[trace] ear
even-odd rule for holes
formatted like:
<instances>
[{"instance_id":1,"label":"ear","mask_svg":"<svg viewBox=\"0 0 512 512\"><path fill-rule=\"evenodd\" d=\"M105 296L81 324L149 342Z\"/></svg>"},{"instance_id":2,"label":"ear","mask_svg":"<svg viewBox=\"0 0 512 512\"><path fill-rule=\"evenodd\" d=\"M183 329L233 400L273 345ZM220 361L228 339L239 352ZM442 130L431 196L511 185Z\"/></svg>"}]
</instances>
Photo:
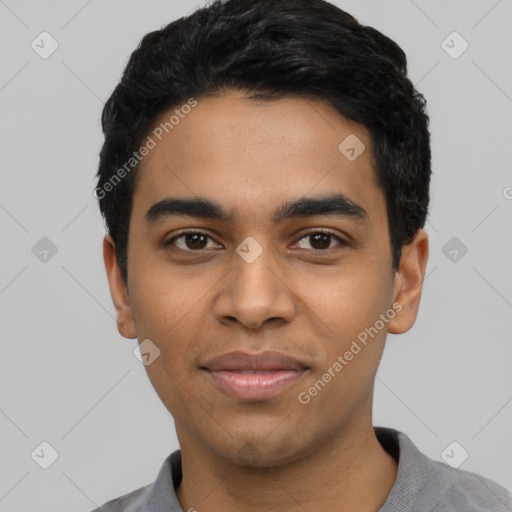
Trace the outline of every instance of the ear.
<instances>
[{"instance_id":1,"label":"ear","mask_svg":"<svg viewBox=\"0 0 512 512\"><path fill-rule=\"evenodd\" d=\"M130 301L115 254L115 245L113 240L109 234L106 234L103 241L103 252L104 262L109 284L111 295L116 311L117 327L120 334L126 338L133 339L137 337L134 319L132 313Z\"/></svg>"},{"instance_id":2,"label":"ear","mask_svg":"<svg viewBox=\"0 0 512 512\"><path fill-rule=\"evenodd\" d=\"M400 264L395 276L393 292L394 299L393 303L400 303L401 309L388 324L388 332L394 334L401 334L409 330L415 323L419 307L423 283L428 256L428 234L422 229L420 229L411 243L402 248L402 254Z\"/></svg>"}]
</instances>

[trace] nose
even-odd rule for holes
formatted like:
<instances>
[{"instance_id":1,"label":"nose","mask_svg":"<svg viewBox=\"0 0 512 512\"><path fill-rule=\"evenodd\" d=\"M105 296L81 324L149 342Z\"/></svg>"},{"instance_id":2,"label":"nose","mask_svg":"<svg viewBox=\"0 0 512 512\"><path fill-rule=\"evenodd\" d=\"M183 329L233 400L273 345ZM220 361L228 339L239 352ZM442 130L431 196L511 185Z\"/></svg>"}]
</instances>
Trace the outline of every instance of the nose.
<instances>
[{"instance_id":1,"label":"nose","mask_svg":"<svg viewBox=\"0 0 512 512\"><path fill-rule=\"evenodd\" d=\"M214 307L215 315L220 323L229 323L238 322L248 329L260 329L265 322L287 323L292 320L297 310L293 292L290 274L286 272L284 264L276 259L270 250L264 249L260 255L253 261L245 259L234 251L233 258L233 268L220 283L221 289Z\"/></svg>"}]
</instances>

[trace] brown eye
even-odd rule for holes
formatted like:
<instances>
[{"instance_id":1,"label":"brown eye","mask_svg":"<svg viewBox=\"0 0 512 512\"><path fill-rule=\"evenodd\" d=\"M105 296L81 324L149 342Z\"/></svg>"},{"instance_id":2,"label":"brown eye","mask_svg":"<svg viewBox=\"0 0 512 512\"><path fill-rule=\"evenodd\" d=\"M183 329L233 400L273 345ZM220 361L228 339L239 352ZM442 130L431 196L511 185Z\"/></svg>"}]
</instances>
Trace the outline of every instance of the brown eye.
<instances>
[{"instance_id":1,"label":"brown eye","mask_svg":"<svg viewBox=\"0 0 512 512\"><path fill-rule=\"evenodd\" d=\"M328 231L317 231L315 232L311 232L307 234L300 239L298 243L304 240L308 241L311 249L320 251L330 249L334 247L330 245L333 241L337 241L338 245L345 246L348 244L345 241L333 233ZM300 248L304 248L308 249L309 248L303 246Z\"/></svg>"},{"instance_id":2,"label":"brown eye","mask_svg":"<svg viewBox=\"0 0 512 512\"><path fill-rule=\"evenodd\" d=\"M166 244L163 245L168 246L175 245L179 249L184 251L193 252L207 249L208 239L212 240L210 236L204 233L190 231L192 232L184 232L164 243Z\"/></svg>"}]
</instances>

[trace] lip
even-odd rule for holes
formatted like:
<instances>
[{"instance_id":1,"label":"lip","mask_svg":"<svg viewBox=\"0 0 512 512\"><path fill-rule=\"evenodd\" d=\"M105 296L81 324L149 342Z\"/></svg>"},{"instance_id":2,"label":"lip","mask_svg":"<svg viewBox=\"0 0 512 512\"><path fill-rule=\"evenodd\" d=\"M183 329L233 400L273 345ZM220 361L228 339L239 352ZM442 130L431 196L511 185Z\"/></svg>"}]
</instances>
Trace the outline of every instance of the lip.
<instances>
[{"instance_id":1,"label":"lip","mask_svg":"<svg viewBox=\"0 0 512 512\"><path fill-rule=\"evenodd\" d=\"M230 397L240 400L261 400L270 398L277 395L297 383L310 368L296 359L279 352L267 351L253 354L240 351L225 354L206 361L200 368L212 381L219 390Z\"/></svg>"}]
</instances>

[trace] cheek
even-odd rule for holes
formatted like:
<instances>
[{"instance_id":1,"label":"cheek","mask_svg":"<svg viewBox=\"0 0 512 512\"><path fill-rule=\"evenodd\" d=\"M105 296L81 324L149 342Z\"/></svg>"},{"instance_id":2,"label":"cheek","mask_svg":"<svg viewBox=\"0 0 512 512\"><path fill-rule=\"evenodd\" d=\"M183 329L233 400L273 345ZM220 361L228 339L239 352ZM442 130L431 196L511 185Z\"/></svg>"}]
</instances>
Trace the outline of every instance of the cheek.
<instances>
[{"instance_id":1,"label":"cheek","mask_svg":"<svg viewBox=\"0 0 512 512\"><path fill-rule=\"evenodd\" d=\"M368 265L364 269L355 266L321 286L315 287L314 310L325 325L329 326L328 335L322 342L325 348L325 361L323 367L318 369L308 383L306 400L311 398L311 411L315 410L320 417L328 417L332 416L349 417L354 409L363 402L371 391L374 378L383 352L388 323L381 320L381 315L390 309L389 298L390 292L389 273L379 272L379 267ZM336 412L332 410L332 403L337 404Z\"/></svg>"},{"instance_id":2,"label":"cheek","mask_svg":"<svg viewBox=\"0 0 512 512\"><path fill-rule=\"evenodd\" d=\"M198 288L193 286L177 274L176 270L172 270L158 262L153 262L149 259L138 261L135 257L132 262L133 269L130 280L132 312L137 326L138 338L142 336L159 338L168 336L174 330L193 308L200 298Z\"/></svg>"},{"instance_id":3,"label":"cheek","mask_svg":"<svg viewBox=\"0 0 512 512\"><path fill-rule=\"evenodd\" d=\"M190 386L187 384L187 380L179 372L179 366L175 367L170 367L165 355L161 354L151 365L145 367L150 382L161 402L173 417L175 421L188 421L193 427L196 422L204 422L204 418L198 416L203 407L197 407L198 401L197 397L200 396L197 392L189 390Z\"/></svg>"},{"instance_id":4,"label":"cheek","mask_svg":"<svg viewBox=\"0 0 512 512\"><path fill-rule=\"evenodd\" d=\"M385 312L389 306L389 302L392 291L392 284L389 272L384 272L381 264L374 265L366 259L364 264L353 263L344 267L329 275L318 276L315 280L311 275L297 283L297 289L303 289L302 298L319 322L328 327L329 338L335 340L334 348L338 348L336 341L347 341L354 338L366 328L374 325L380 314Z\"/></svg>"},{"instance_id":5,"label":"cheek","mask_svg":"<svg viewBox=\"0 0 512 512\"><path fill-rule=\"evenodd\" d=\"M132 310L139 340L150 339L160 350L157 366L146 367L149 374L158 372L162 373L162 381L165 381L165 372L169 372L180 382L186 381L195 369L201 352L204 354L211 331L207 326L212 324L212 312L211 295L215 290L215 283L219 280L218 276L198 272L185 276L175 269L171 271L168 267L157 263L151 265L139 266L133 276L133 291Z\"/></svg>"}]
</instances>

